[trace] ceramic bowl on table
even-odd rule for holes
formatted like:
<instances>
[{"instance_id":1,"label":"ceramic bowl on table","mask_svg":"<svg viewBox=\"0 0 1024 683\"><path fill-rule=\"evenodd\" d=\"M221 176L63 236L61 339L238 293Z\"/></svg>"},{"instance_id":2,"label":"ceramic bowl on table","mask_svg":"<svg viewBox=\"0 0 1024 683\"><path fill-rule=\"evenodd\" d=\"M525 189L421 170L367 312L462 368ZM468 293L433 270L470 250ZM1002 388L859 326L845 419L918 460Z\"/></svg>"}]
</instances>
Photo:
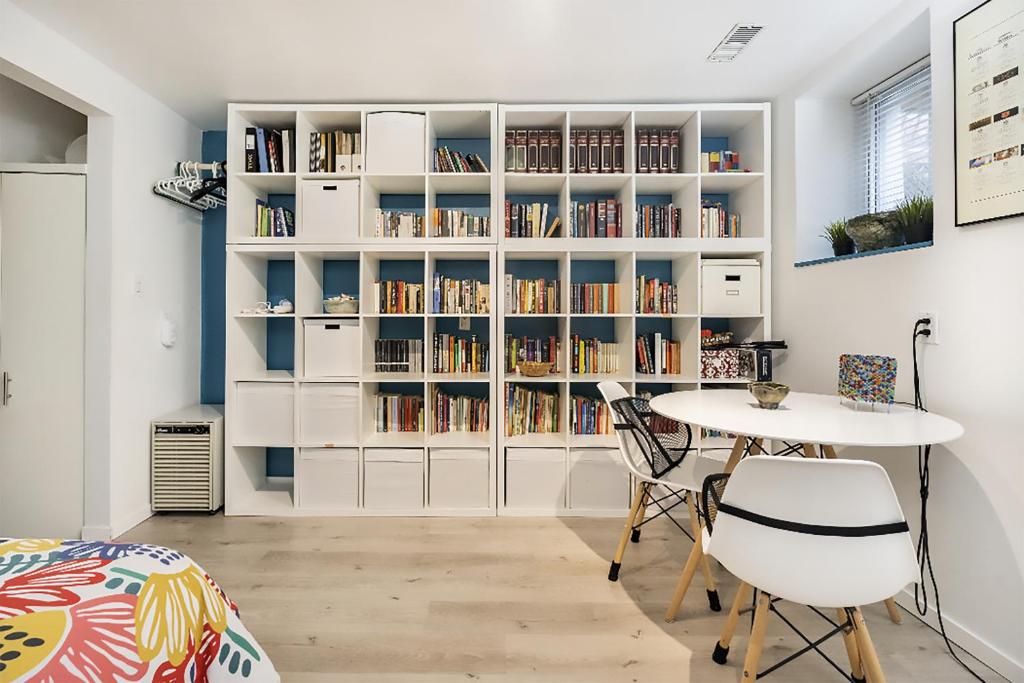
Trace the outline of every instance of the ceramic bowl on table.
<instances>
[{"instance_id":1,"label":"ceramic bowl on table","mask_svg":"<svg viewBox=\"0 0 1024 683\"><path fill-rule=\"evenodd\" d=\"M777 409L780 404L786 397L790 390L788 385L773 382L760 381L748 383L748 389L758 402L760 408L772 410Z\"/></svg>"}]
</instances>

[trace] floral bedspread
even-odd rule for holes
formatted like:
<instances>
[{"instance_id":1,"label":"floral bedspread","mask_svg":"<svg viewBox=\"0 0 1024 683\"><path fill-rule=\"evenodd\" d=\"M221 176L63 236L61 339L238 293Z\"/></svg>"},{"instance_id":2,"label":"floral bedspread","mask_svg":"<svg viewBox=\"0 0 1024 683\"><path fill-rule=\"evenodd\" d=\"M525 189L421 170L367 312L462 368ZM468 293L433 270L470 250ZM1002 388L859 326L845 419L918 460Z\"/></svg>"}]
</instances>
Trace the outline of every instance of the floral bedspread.
<instances>
[{"instance_id":1,"label":"floral bedspread","mask_svg":"<svg viewBox=\"0 0 1024 683\"><path fill-rule=\"evenodd\" d=\"M0 538L0 682L48 683L142 681L164 683L274 682L280 680L268 657L242 624L236 606L207 574L187 556L173 550L146 544Z\"/></svg>"}]
</instances>

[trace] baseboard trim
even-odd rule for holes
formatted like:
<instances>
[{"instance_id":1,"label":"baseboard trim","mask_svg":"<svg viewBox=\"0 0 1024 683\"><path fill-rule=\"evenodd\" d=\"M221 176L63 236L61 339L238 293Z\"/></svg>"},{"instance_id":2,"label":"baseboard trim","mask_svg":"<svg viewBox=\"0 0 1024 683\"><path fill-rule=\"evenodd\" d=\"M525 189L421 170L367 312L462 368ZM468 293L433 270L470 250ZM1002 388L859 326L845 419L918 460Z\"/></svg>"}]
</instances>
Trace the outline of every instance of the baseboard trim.
<instances>
[{"instance_id":1,"label":"baseboard trim","mask_svg":"<svg viewBox=\"0 0 1024 683\"><path fill-rule=\"evenodd\" d=\"M1024 681L1024 664L1018 662L968 630L946 614L942 614L947 635L951 641L969 654L971 658L975 659L1009 681ZM927 613L923 618L915 608L913 589L905 589L895 597L897 602L908 613L939 633L938 618L933 603L929 605ZM974 665L968 658L967 662L973 669Z\"/></svg>"},{"instance_id":2,"label":"baseboard trim","mask_svg":"<svg viewBox=\"0 0 1024 683\"><path fill-rule=\"evenodd\" d=\"M125 533L146 520L151 517L153 513L150 507L146 506L145 508L141 508L129 515L124 516L118 523L112 524L112 538L115 538Z\"/></svg>"},{"instance_id":3,"label":"baseboard trim","mask_svg":"<svg viewBox=\"0 0 1024 683\"><path fill-rule=\"evenodd\" d=\"M111 527L107 526L86 526L82 528L81 535L82 540L89 541L100 541L105 542L112 539Z\"/></svg>"}]
</instances>

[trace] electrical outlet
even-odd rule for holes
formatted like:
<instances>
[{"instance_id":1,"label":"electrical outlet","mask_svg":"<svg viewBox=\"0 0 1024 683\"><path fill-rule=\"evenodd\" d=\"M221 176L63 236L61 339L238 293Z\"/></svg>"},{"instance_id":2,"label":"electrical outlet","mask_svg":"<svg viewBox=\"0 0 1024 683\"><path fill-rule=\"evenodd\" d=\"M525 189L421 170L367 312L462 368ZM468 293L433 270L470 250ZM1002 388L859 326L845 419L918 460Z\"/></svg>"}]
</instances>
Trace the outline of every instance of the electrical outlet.
<instances>
[{"instance_id":1,"label":"electrical outlet","mask_svg":"<svg viewBox=\"0 0 1024 683\"><path fill-rule=\"evenodd\" d=\"M929 324L923 325L921 329L927 329L931 332L928 336L922 337L923 342L927 344L939 344L939 327L937 315L934 311L923 311L918 314L917 320L926 318L930 320Z\"/></svg>"}]
</instances>

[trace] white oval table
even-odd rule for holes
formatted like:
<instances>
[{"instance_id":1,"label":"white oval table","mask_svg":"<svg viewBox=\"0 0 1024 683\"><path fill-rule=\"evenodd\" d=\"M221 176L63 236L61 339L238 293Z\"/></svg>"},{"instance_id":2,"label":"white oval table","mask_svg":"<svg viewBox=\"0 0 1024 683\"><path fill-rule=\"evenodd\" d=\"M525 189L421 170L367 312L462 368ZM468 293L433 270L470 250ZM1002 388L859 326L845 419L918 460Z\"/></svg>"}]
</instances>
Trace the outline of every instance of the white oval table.
<instances>
[{"instance_id":1,"label":"white oval table","mask_svg":"<svg viewBox=\"0 0 1024 683\"><path fill-rule=\"evenodd\" d=\"M838 396L796 392L791 392L776 410L761 409L749 391L738 389L673 392L654 397L649 404L653 411L680 422L737 435L724 471L731 472L746 452L768 453L763 447L764 439L786 443L784 454L801 450L804 457L818 457L814 446L820 446L822 457L837 458L834 446L897 447L932 445L953 441L964 434L963 426L951 419L902 405L875 408L842 400ZM901 620L893 599L885 601L890 618L898 624Z\"/></svg>"}]
</instances>

